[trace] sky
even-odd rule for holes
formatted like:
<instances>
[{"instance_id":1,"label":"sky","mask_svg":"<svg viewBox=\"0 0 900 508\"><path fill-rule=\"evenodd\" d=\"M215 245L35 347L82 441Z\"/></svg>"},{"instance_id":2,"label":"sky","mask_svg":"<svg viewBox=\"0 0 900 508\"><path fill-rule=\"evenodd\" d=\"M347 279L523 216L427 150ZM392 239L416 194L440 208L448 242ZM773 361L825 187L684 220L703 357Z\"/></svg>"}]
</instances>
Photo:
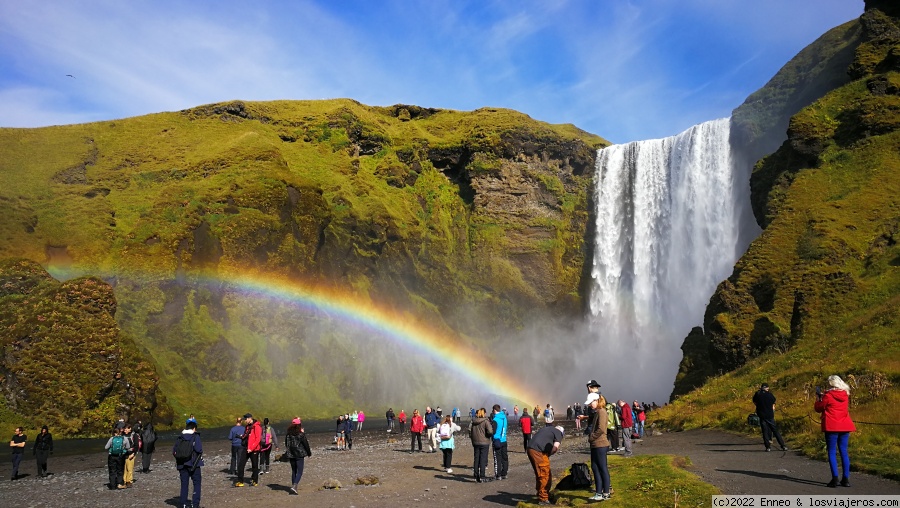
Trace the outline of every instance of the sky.
<instances>
[{"instance_id":1,"label":"sky","mask_svg":"<svg viewBox=\"0 0 900 508\"><path fill-rule=\"evenodd\" d=\"M293 99L351 98L368 105L410 104L467 111L485 107L512 108L549 123L570 123L616 143L672 136L698 123L727 116L803 48L830 29L863 14L863 0L488 0L352 1L348 0L168 1L0 0L0 127L34 127L110 120L233 100L259 101Z\"/></svg>"}]
</instances>

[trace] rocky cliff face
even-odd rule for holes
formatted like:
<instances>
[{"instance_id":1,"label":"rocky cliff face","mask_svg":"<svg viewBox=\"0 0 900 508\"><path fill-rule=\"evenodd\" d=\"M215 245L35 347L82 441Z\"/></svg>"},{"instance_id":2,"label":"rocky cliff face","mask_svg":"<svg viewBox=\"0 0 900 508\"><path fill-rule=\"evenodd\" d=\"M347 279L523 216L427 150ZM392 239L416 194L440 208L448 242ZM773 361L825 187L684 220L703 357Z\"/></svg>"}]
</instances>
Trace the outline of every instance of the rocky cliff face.
<instances>
[{"instance_id":1,"label":"rocky cliff face","mask_svg":"<svg viewBox=\"0 0 900 508\"><path fill-rule=\"evenodd\" d=\"M111 286L95 278L80 278L61 283L53 279L35 262L23 260L0 260L0 308L10 310L0 313L0 344L4 353L0 361L0 386L6 406L18 419L36 426L47 424L59 435L100 433L108 429L109 424L120 417L130 419L155 417L156 421L171 422L172 412L158 390L158 376L148 357L140 353L132 341L121 333L115 321L116 303Z\"/></svg>"},{"instance_id":2,"label":"rocky cliff face","mask_svg":"<svg viewBox=\"0 0 900 508\"><path fill-rule=\"evenodd\" d=\"M859 43L848 43L835 53L837 62L852 48L853 59L846 64L847 83L836 87L834 79L826 79L827 85L810 84L809 89L831 90L791 117L786 140L779 149L758 163L751 179L755 217L765 229L736 266L733 275L719 286L707 309L702 332L696 329L685 343L685 357L673 395L686 393L709 376L735 369L764 353L790 351L797 343L810 341L841 350L841 341L854 336L876 337L897 331L886 315L895 315L900 276L897 269L900 253L896 243L900 216L896 194L900 181L900 129L900 81L898 20L871 3L857 23L835 29L846 35L857 31ZM869 362L865 369L882 369ZM822 48L808 48L804 52L815 53Z\"/></svg>"}]
</instances>

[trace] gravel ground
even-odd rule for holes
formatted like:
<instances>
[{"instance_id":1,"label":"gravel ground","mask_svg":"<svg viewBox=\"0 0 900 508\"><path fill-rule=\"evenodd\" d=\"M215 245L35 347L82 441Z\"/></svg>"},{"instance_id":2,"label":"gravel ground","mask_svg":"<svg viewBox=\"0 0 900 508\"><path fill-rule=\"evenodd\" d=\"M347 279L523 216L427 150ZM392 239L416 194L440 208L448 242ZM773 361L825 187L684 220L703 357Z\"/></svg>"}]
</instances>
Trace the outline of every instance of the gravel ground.
<instances>
[{"instance_id":1,"label":"gravel ground","mask_svg":"<svg viewBox=\"0 0 900 508\"><path fill-rule=\"evenodd\" d=\"M205 458L202 505L207 508L247 502L274 508L285 506L346 507L404 506L413 503L436 503L449 507L482 506L514 506L520 501L534 501L534 477L519 435L511 434L509 480L480 484L474 482L471 475L472 449L464 431L456 437L457 446L450 475L441 468L441 453L409 453L409 434L396 436L377 429L354 433L354 450L341 452L332 448L330 434L310 434L313 457L308 459L298 496L289 494L290 464L275 462L269 474L261 475L258 487L233 488L234 478L226 473L230 460L230 444L222 438L204 442ZM852 489L828 489L823 486L830 476L827 464L810 460L793 452L765 452L758 442L718 431L690 431L649 437L635 444L635 454L668 454L688 456L693 464L692 471L729 494L900 494L900 483L855 472ZM160 443L150 474L136 473L133 487L120 491L108 491L105 452L50 458L51 477L37 478L32 456L27 453L17 481L0 481L0 497L4 506L27 507L49 506L66 507L178 506L179 479L168 451L172 444ZM564 441L561 452L551 459L555 480L572 462L588 462L586 440L581 437ZM380 482L373 486L356 485L357 477L376 476ZM0 468L1 478L9 478L11 467L7 459ZM340 483L341 489L322 488L331 479Z\"/></svg>"}]
</instances>

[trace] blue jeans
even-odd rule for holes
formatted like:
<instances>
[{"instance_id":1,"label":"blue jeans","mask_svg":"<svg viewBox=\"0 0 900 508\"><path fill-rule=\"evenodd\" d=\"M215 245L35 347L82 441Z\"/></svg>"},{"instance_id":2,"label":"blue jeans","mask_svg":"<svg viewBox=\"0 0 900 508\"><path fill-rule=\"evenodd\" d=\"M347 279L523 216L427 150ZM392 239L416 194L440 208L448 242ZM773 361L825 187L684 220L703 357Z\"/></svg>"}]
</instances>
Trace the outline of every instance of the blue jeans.
<instances>
[{"instance_id":1,"label":"blue jeans","mask_svg":"<svg viewBox=\"0 0 900 508\"><path fill-rule=\"evenodd\" d=\"M849 432L825 432L825 436L830 467L833 478L838 476L837 457L837 451L840 450L842 471L844 477L849 478L850 474L850 462L848 450Z\"/></svg>"},{"instance_id":2,"label":"blue jeans","mask_svg":"<svg viewBox=\"0 0 900 508\"><path fill-rule=\"evenodd\" d=\"M305 462L305 458L301 457L302 458L291 458L290 461L292 472L292 484L295 488L298 485L302 477L304 470Z\"/></svg>"},{"instance_id":3,"label":"blue jeans","mask_svg":"<svg viewBox=\"0 0 900 508\"><path fill-rule=\"evenodd\" d=\"M192 471L190 467L184 466L179 470L181 483L180 500L182 506L187 505L187 501L189 485L189 481L193 482L194 489L192 499L193 507L199 508L200 504L202 479L201 474L201 467L195 467Z\"/></svg>"},{"instance_id":4,"label":"blue jeans","mask_svg":"<svg viewBox=\"0 0 900 508\"><path fill-rule=\"evenodd\" d=\"M595 486L595 493L599 494L603 493L608 494L611 488L610 479L607 461L607 454L610 447L602 447L594 448L590 448L591 460L591 467L594 478Z\"/></svg>"}]
</instances>

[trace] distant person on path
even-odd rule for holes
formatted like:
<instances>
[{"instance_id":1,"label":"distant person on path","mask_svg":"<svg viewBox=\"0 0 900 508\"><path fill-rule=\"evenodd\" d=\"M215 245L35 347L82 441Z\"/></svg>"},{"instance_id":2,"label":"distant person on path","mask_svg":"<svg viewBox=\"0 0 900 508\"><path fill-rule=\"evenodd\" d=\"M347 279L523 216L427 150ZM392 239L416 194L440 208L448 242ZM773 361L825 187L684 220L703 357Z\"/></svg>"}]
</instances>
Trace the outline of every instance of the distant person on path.
<instances>
[{"instance_id":1,"label":"distant person on path","mask_svg":"<svg viewBox=\"0 0 900 508\"><path fill-rule=\"evenodd\" d=\"M451 415L454 423L459 423L460 421L460 411L458 407L454 407L451 412Z\"/></svg>"},{"instance_id":2,"label":"distant person on path","mask_svg":"<svg viewBox=\"0 0 900 508\"><path fill-rule=\"evenodd\" d=\"M345 446L347 450L352 450L353 439L352 438L352 434L354 427L352 423L347 416L344 423L344 434Z\"/></svg>"},{"instance_id":3,"label":"distant person on path","mask_svg":"<svg viewBox=\"0 0 900 508\"><path fill-rule=\"evenodd\" d=\"M127 422L123 432L129 443L128 450L124 457L123 474L124 485L130 488L133 483L133 477L137 451L138 451L139 435L133 431L133 426Z\"/></svg>"},{"instance_id":4,"label":"distant person on path","mask_svg":"<svg viewBox=\"0 0 900 508\"><path fill-rule=\"evenodd\" d=\"M595 495L588 500L593 501L603 501L610 498L610 478L607 460L607 456L610 444L607 435L608 414L605 410L606 401L599 393L589 393L584 405L592 410L587 425L591 459L591 465L595 486Z\"/></svg>"},{"instance_id":5,"label":"distant person on path","mask_svg":"<svg viewBox=\"0 0 900 508\"><path fill-rule=\"evenodd\" d=\"M27 441L27 437L20 426L14 429L14 434L10 441L10 445L12 457L12 467L11 480L17 480L19 468L23 454L25 445Z\"/></svg>"},{"instance_id":6,"label":"distant person on path","mask_svg":"<svg viewBox=\"0 0 900 508\"><path fill-rule=\"evenodd\" d=\"M385 417L386 415L387 425L387 430L388 432L392 432L394 428L394 422L395 414L392 408L389 408L386 412Z\"/></svg>"},{"instance_id":7,"label":"distant person on path","mask_svg":"<svg viewBox=\"0 0 900 508\"><path fill-rule=\"evenodd\" d=\"M573 420L575 416L574 411L572 407L572 405L568 405L566 411L566 421L568 421Z\"/></svg>"},{"instance_id":8,"label":"distant person on path","mask_svg":"<svg viewBox=\"0 0 900 508\"><path fill-rule=\"evenodd\" d=\"M440 418L435 411L434 412L430 406L427 406L424 420L426 428L427 438L431 453L436 453L438 449L437 427L440 421Z\"/></svg>"},{"instance_id":9,"label":"distant person on path","mask_svg":"<svg viewBox=\"0 0 900 508\"><path fill-rule=\"evenodd\" d=\"M536 484L535 485L539 505L549 505L549 489L552 482L552 476L550 464L550 456L557 453L564 437L564 430L562 426L545 426L534 434L527 451L529 459L534 471Z\"/></svg>"},{"instance_id":10,"label":"distant person on path","mask_svg":"<svg viewBox=\"0 0 900 508\"><path fill-rule=\"evenodd\" d=\"M356 429L357 431L361 431L365 420L365 415L364 413L361 409L358 414L358 424Z\"/></svg>"},{"instance_id":11,"label":"distant person on path","mask_svg":"<svg viewBox=\"0 0 900 508\"><path fill-rule=\"evenodd\" d=\"M235 422L235 426L231 428L228 439L231 441L231 461L229 470L229 474L233 475L237 474L239 461L242 455L241 450L244 445L242 443L242 439L245 429L245 428L242 424L242 418L237 418Z\"/></svg>"},{"instance_id":12,"label":"distant person on path","mask_svg":"<svg viewBox=\"0 0 900 508\"><path fill-rule=\"evenodd\" d=\"M540 414L540 411L537 405L535 405L532 415L535 423L537 423L539 414Z\"/></svg>"},{"instance_id":13,"label":"distant person on path","mask_svg":"<svg viewBox=\"0 0 900 508\"><path fill-rule=\"evenodd\" d=\"M346 427L344 422L343 415L339 415L336 421L335 434L335 442L337 450L344 450L346 445L345 438L345 431Z\"/></svg>"},{"instance_id":14,"label":"distant person on path","mask_svg":"<svg viewBox=\"0 0 900 508\"><path fill-rule=\"evenodd\" d=\"M550 403L548 403L544 411L544 421L545 425L551 425L554 421L554 411Z\"/></svg>"},{"instance_id":15,"label":"distant person on path","mask_svg":"<svg viewBox=\"0 0 900 508\"><path fill-rule=\"evenodd\" d=\"M524 411L522 415L519 419L519 425L522 432L525 452L527 453L528 446L531 438L534 427L534 421L531 416L527 411Z\"/></svg>"},{"instance_id":16,"label":"distant person on path","mask_svg":"<svg viewBox=\"0 0 900 508\"><path fill-rule=\"evenodd\" d=\"M185 507L189 506L187 500L189 488L189 482L193 483L192 507L200 507L202 484L201 468L204 464L202 456L203 451L200 436L196 431L197 427L196 421L188 420L182 434L177 438L172 450L173 456L176 456L176 467L179 472L181 482L180 497L180 506ZM190 458L183 460L179 460L176 455L180 445L186 445L190 443L191 449Z\"/></svg>"},{"instance_id":17,"label":"distant person on path","mask_svg":"<svg viewBox=\"0 0 900 508\"><path fill-rule=\"evenodd\" d=\"M407 416L404 410L401 408L400 412L398 413L397 417L399 428L399 433L404 433L407 419Z\"/></svg>"},{"instance_id":18,"label":"distant person on path","mask_svg":"<svg viewBox=\"0 0 900 508\"><path fill-rule=\"evenodd\" d=\"M509 466L507 437L508 425L506 414L502 412L499 404L494 404L492 418L494 429L492 444L493 449L494 475L495 480L503 480L507 479Z\"/></svg>"},{"instance_id":19,"label":"distant person on path","mask_svg":"<svg viewBox=\"0 0 900 508\"><path fill-rule=\"evenodd\" d=\"M301 419L299 417L292 419L291 426L286 430L285 445L285 455L289 459L291 466L291 482L292 486L290 489L291 494L298 495L297 489L302 477L304 470L305 458L312 456L311 450L303 429Z\"/></svg>"},{"instance_id":20,"label":"distant person on path","mask_svg":"<svg viewBox=\"0 0 900 508\"><path fill-rule=\"evenodd\" d=\"M453 451L455 447L455 441L452 433L462 430L453 420L452 416L448 415L443 420L439 427L438 433L440 440L439 446L443 455L443 467L448 474L452 473L452 461Z\"/></svg>"},{"instance_id":21,"label":"distant person on path","mask_svg":"<svg viewBox=\"0 0 900 508\"><path fill-rule=\"evenodd\" d=\"M775 396L769 391L769 384L763 383L760 388L754 395L752 400L756 407L756 413L759 417L763 440L766 451L771 451L771 442L773 434L782 450L788 450L774 420L774 411L776 400Z\"/></svg>"},{"instance_id":22,"label":"distant person on path","mask_svg":"<svg viewBox=\"0 0 900 508\"><path fill-rule=\"evenodd\" d=\"M519 418L519 410L518 405L514 405L513 415L514 421L517 421Z\"/></svg>"},{"instance_id":23,"label":"distant person on path","mask_svg":"<svg viewBox=\"0 0 900 508\"><path fill-rule=\"evenodd\" d=\"M470 426L470 438L472 443L474 454L473 471L476 482L482 483L491 481L492 477L486 477L486 468L488 460L488 449L491 447L493 435L493 429L490 422L486 417L486 408L481 408L477 410Z\"/></svg>"},{"instance_id":24,"label":"distant person on path","mask_svg":"<svg viewBox=\"0 0 900 508\"><path fill-rule=\"evenodd\" d=\"M573 407L573 414L575 422L575 427L576 431L581 431L582 429L581 421L584 414L582 410L582 406L577 403Z\"/></svg>"},{"instance_id":25,"label":"distant person on path","mask_svg":"<svg viewBox=\"0 0 900 508\"><path fill-rule=\"evenodd\" d=\"M424 420L417 409L414 409L410 427L411 437L411 446L410 453L414 453L416 442L418 442L418 451L422 453L422 434L425 429Z\"/></svg>"},{"instance_id":26,"label":"distant person on path","mask_svg":"<svg viewBox=\"0 0 900 508\"><path fill-rule=\"evenodd\" d=\"M53 441L47 425L43 425L33 445L32 452L36 459L38 476L43 478L51 474L47 472L48 466L48 456L53 453Z\"/></svg>"},{"instance_id":27,"label":"distant person on path","mask_svg":"<svg viewBox=\"0 0 900 508\"><path fill-rule=\"evenodd\" d=\"M633 413L630 405L623 400L619 399L618 404L621 411L621 423L624 445L624 457L630 457L633 455L632 448L632 436L634 421Z\"/></svg>"},{"instance_id":28,"label":"distant person on path","mask_svg":"<svg viewBox=\"0 0 900 508\"><path fill-rule=\"evenodd\" d=\"M140 432L141 438L142 466L141 473L149 473L152 460L152 455L155 450L155 445L157 438L152 422L148 422L146 426L143 426Z\"/></svg>"},{"instance_id":29,"label":"distant person on path","mask_svg":"<svg viewBox=\"0 0 900 508\"><path fill-rule=\"evenodd\" d=\"M837 451L840 451L842 472L841 486L850 487L850 462L848 449L849 433L857 430L849 414L849 401L850 387L838 375L832 375L827 378L828 387L823 394L817 386L817 400L814 406L816 412L822 413L821 422L821 428L824 432L832 478L826 486L834 488L838 485Z\"/></svg>"},{"instance_id":30,"label":"distant person on path","mask_svg":"<svg viewBox=\"0 0 900 508\"><path fill-rule=\"evenodd\" d=\"M261 439L260 474L265 474L269 473L270 465L270 457L273 449L277 449L277 436L270 424L269 418L265 417L263 421Z\"/></svg>"},{"instance_id":31,"label":"distant person on path","mask_svg":"<svg viewBox=\"0 0 900 508\"><path fill-rule=\"evenodd\" d=\"M610 443L610 451L612 452L619 451L619 445L618 434L621 423L618 412L615 406L612 402L607 402L605 408L607 415L607 436Z\"/></svg>"},{"instance_id":32,"label":"distant person on path","mask_svg":"<svg viewBox=\"0 0 900 508\"><path fill-rule=\"evenodd\" d=\"M640 438L644 438L644 424L646 416L644 407L636 399L633 403L632 409L635 417L635 432Z\"/></svg>"}]
</instances>

